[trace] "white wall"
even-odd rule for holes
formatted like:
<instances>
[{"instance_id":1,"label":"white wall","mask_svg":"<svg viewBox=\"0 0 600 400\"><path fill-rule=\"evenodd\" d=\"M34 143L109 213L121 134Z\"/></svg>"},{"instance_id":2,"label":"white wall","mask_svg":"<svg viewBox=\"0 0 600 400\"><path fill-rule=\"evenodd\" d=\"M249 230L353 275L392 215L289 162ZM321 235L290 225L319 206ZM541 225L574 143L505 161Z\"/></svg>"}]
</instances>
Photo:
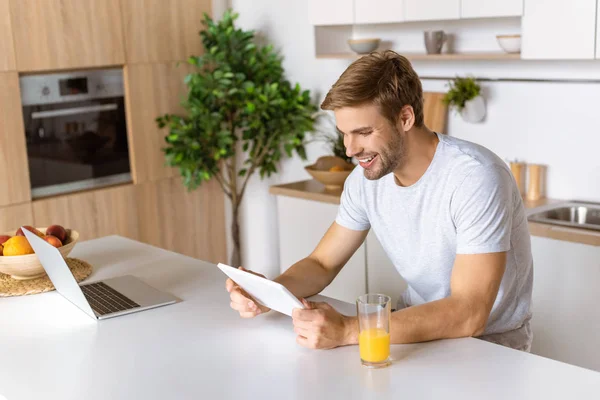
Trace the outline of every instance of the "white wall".
<instances>
[{"instance_id":1,"label":"white wall","mask_svg":"<svg viewBox=\"0 0 600 400\"><path fill-rule=\"evenodd\" d=\"M477 142L491 149L503 158L518 158L531 163L548 164L547 193L549 197L600 201L600 164L597 155L600 144L600 112L596 109L600 103L600 83L593 84L545 82L483 82L488 104L488 116L482 124L466 124L454 112L449 115L448 134ZM232 6L240 14L239 25L244 28L257 30L282 51L287 75L291 81L298 82L320 100L350 62L342 60L316 60L314 54L314 30L308 23L307 6L304 1L280 0L232 0ZM269 185L309 179L303 167L324 153L322 146L314 145L309 148L309 162L293 159L284 161L278 175L261 182L257 175L249 184L242 207L242 228L243 263L245 267L263 272L272 278L279 270L275 197L268 194ZM413 65L422 77L451 77L457 74L472 74L480 77L541 78L589 78L600 79L600 62L555 62L506 61L502 62L418 62ZM354 30L355 35L392 35L389 25L384 28L363 26ZM490 36L503 28L496 22L487 25L472 21L479 35L484 35L486 25ZM424 90L445 90L445 81L424 79ZM477 48L482 42L487 46L494 46L493 41L465 42ZM409 29L423 29L420 25L410 24ZM507 27L514 26L514 20L506 20ZM441 28L450 29L453 25L442 25ZM419 40L413 31L412 40Z\"/></svg>"}]
</instances>

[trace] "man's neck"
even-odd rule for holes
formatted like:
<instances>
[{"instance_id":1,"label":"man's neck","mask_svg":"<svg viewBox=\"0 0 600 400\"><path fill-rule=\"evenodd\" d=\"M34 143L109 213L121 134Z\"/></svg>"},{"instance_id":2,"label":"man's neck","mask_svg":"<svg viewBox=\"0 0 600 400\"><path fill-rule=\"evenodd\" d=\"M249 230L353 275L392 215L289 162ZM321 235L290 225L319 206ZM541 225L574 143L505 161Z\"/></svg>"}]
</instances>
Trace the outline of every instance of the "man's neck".
<instances>
[{"instance_id":1,"label":"man's neck","mask_svg":"<svg viewBox=\"0 0 600 400\"><path fill-rule=\"evenodd\" d=\"M405 157L402 163L394 172L395 180L396 184L406 187L414 184L422 177L433 160L439 140L437 136L434 132L424 126L420 128L414 128L406 132L404 137Z\"/></svg>"}]
</instances>

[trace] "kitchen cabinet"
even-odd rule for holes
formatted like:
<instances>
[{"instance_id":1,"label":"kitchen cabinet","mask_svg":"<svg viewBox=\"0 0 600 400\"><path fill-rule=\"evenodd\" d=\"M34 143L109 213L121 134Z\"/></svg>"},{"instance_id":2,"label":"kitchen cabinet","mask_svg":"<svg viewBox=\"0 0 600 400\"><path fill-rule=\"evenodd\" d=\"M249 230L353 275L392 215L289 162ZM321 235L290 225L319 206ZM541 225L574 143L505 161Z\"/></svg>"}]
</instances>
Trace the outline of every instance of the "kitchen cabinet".
<instances>
[{"instance_id":1,"label":"kitchen cabinet","mask_svg":"<svg viewBox=\"0 0 600 400\"><path fill-rule=\"evenodd\" d=\"M0 206L27 202L31 201L31 194L25 135L19 86L19 80L17 72L0 72L0 108L2 115L0 119Z\"/></svg>"},{"instance_id":2,"label":"kitchen cabinet","mask_svg":"<svg viewBox=\"0 0 600 400\"><path fill-rule=\"evenodd\" d=\"M404 0L405 8L405 17L406 21L446 20L459 19L460 17L460 0Z\"/></svg>"},{"instance_id":3,"label":"kitchen cabinet","mask_svg":"<svg viewBox=\"0 0 600 400\"><path fill-rule=\"evenodd\" d=\"M354 23L354 0L308 0L308 13L310 25L350 25Z\"/></svg>"},{"instance_id":4,"label":"kitchen cabinet","mask_svg":"<svg viewBox=\"0 0 600 400\"><path fill-rule=\"evenodd\" d=\"M522 59L591 59L595 58L596 40L596 12L597 0L581 0L567 4L562 0L525 0L522 24Z\"/></svg>"},{"instance_id":5,"label":"kitchen cabinet","mask_svg":"<svg viewBox=\"0 0 600 400\"><path fill-rule=\"evenodd\" d=\"M139 222L139 236L137 240L169 250L213 263L222 262L227 259L225 221L225 206L224 195L218 183L214 180L204 183L194 191L188 192L184 186L181 178L171 178L153 182L147 182L136 186L136 205Z\"/></svg>"},{"instance_id":6,"label":"kitchen cabinet","mask_svg":"<svg viewBox=\"0 0 600 400\"><path fill-rule=\"evenodd\" d=\"M498 17L523 16L523 0L504 0L500 1L496 0L461 0L461 18L479 18Z\"/></svg>"},{"instance_id":7,"label":"kitchen cabinet","mask_svg":"<svg viewBox=\"0 0 600 400\"><path fill-rule=\"evenodd\" d=\"M117 234L134 239L138 239L138 228L136 210L135 188L131 184L43 199L33 201L33 213L35 225L43 227L53 224L59 224L77 230L80 234L80 240L87 240L113 234Z\"/></svg>"},{"instance_id":8,"label":"kitchen cabinet","mask_svg":"<svg viewBox=\"0 0 600 400\"><path fill-rule=\"evenodd\" d=\"M0 0L0 37L3 40L0 40L0 71L9 71L16 70L16 62L15 58L13 38L10 14L9 0Z\"/></svg>"},{"instance_id":9,"label":"kitchen cabinet","mask_svg":"<svg viewBox=\"0 0 600 400\"><path fill-rule=\"evenodd\" d=\"M32 208L32 204L28 202L29 203L24 203L15 205L0 207L0 232L12 232L11 235L15 233L18 228L24 225L34 225L34 222Z\"/></svg>"},{"instance_id":10,"label":"kitchen cabinet","mask_svg":"<svg viewBox=\"0 0 600 400\"><path fill-rule=\"evenodd\" d=\"M298 261L310 255L327 230L336 218L338 206L334 204L330 204L284 196L277 196L277 206L279 226L279 237L280 269L282 273ZM364 243L355 253L330 285L321 292L321 294L344 301L354 303L359 295L366 293L365 248Z\"/></svg>"},{"instance_id":11,"label":"kitchen cabinet","mask_svg":"<svg viewBox=\"0 0 600 400\"><path fill-rule=\"evenodd\" d=\"M596 51L595 55L596 59L600 59L600 9L598 9L597 7L596 18ZM599 1L599 5L598 7L600 8L600 0Z\"/></svg>"},{"instance_id":12,"label":"kitchen cabinet","mask_svg":"<svg viewBox=\"0 0 600 400\"><path fill-rule=\"evenodd\" d=\"M218 262L226 259L224 204L223 194L217 182L211 181L190 193L184 187L180 178L170 178L138 185L130 184L37 200L32 203L34 226L47 226L53 224L60 224L77 230L81 235L80 240L86 240L109 235L119 235L210 262ZM5 224L10 226L20 223L13 218ZM0 224L3 223L3 214L0 208ZM23 219L27 221L27 215L23 212Z\"/></svg>"},{"instance_id":13,"label":"kitchen cabinet","mask_svg":"<svg viewBox=\"0 0 600 400\"><path fill-rule=\"evenodd\" d=\"M123 64L125 60L120 7L119 0L10 0L10 8L15 45L17 67L19 71L34 71L81 68Z\"/></svg>"},{"instance_id":14,"label":"kitchen cabinet","mask_svg":"<svg viewBox=\"0 0 600 400\"><path fill-rule=\"evenodd\" d=\"M600 331L600 312L598 308L598 287L600 287L600 247L537 237L532 237L532 251L534 262L534 280L532 304L533 316L532 320L533 336L532 353L571 364L600 371L600 341L597 336Z\"/></svg>"},{"instance_id":15,"label":"kitchen cabinet","mask_svg":"<svg viewBox=\"0 0 600 400\"><path fill-rule=\"evenodd\" d=\"M122 5L124 34L127 63L154 62L160 62L186 60L192 55L200 55L203 49L201 38L198 32L202 29L201 23L204 13L211 15L212 0L120 0Z\"/></svg>"},{"instance_id":16,"label":"kitchen cabinet","mask_svg":"<svg viewBox=\"0 0 600 400\"><path fill-rule=\"evenodd\" d=\"M184 81L185 76L193 70L191 66L183 63L178 66L174 63L157 63L155 64L137 64L127 65L124 69L124 75L129 147L132 175L135 183L141 183L175 176L176 170L165 165L165 156L162 149L166 144L164 139L168 134L168 128L159 129L155 121L156 117L168 113L184 113L180 103L186 92Z\"/></svg>"},{"instance_id":17,"label":"kitchen cabinet","mask_svg":"<svg viewBox=\"0 0 600 400\"><path fill-rule=\"evenodd\" d=\"M359 24L391 23L404 21L404 0L354 0L354 23Z\"/></svg>"}]
</instances>

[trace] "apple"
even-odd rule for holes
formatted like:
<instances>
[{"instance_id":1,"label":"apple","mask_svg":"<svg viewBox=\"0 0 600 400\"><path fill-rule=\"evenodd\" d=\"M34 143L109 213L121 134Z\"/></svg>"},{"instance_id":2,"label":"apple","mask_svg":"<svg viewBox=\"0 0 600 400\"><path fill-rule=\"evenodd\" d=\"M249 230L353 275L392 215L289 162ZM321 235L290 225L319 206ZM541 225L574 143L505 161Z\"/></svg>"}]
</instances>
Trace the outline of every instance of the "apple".
<instances>
[{"instance_id":1,"label":"apple","mask_svg":"<svg viewBox=\"0 0 600 400\"><path fill-rule=\"evenodd\" d=\"M7 240L11 238L11 236L5 235L0 235L0 245L5 243Z\"/></svg>"},{"instance_id":2,"label":"apple","mask_svg":"<svg viewBox=\"0 0 600 400\"><path fill-rule=\"evenodd\" d=\"M67 232L64 227L63 227L59 225L50 225L46 230L46 235L50 235L54 236L60 240L63 244L66 241L67 237Z\"/></svg>"},{"instance_id":3,"label":"apple","mask_svg":"<svg viewBox=\"0 0 600 400\"><path fill-rule=\"evenodd\" d=\"M61 247L62 246L62 242L57 237L50 235L46 235L42 238L44 238L44 240L51 244L53 246L57 248Z\"/></svg>"},{"instance_id":4,"label":"apple","mask_svg":"<svg viewBox=\"0 0 600 400\"><path fill-rule=\"evenodd\" d=\"M0 244L0 256L3 256L3 246L4 245Z\"/></svg>"},{"instance_id":5,"label":"apple","mask_svg":"<svg viewBox=\"0 0 600 400\"><path fill-rule=\"evenodd\" d=\"M42 239L44 235L38 230L35 228L31 226L23 226L23 228L24 228L40 237L42 237ZM22 228L19 228L16 233L15 236L24 236L24 233L22 232Z\"/></svg>"}]
</instances>

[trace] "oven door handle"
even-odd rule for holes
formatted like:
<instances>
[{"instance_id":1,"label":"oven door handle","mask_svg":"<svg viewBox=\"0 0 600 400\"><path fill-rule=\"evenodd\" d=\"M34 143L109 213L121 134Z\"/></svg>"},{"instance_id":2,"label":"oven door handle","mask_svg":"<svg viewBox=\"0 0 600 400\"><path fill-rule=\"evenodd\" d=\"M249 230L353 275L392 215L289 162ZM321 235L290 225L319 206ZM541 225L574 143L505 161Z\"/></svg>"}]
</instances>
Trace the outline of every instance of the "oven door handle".
<instances>
[{"instance_id":1,"label":"oven door handle","mask_svg":"<svg viewBox=\"0 0 600 400\"><path fill-rule=\"evenodd\" d=\"M110 104L97 105L91 106L87 106L72 108L43 111L32 112L31 117L33 119L37 119L51 117L63 116L81 114L85 113L106 111L115 110L119 107L117 104L112 103Z\"/></svg>"}]
</instances>

